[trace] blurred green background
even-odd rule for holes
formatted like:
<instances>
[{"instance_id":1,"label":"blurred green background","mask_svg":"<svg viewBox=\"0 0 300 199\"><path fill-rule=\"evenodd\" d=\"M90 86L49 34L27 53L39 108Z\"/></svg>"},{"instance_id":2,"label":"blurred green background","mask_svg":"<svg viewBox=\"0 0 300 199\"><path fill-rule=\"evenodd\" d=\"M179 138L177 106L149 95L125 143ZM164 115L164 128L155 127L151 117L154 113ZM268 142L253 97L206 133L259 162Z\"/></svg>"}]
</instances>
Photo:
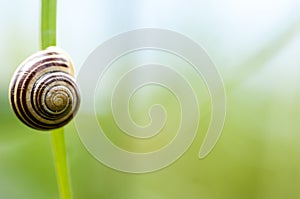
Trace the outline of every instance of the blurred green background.
<instances>
[{"instance_id":1,"label":"blurred green background","mask_svg":"<svg viewBox=\"0 0 300 199\"><path fill-rule=\"evenodd\" d=\"M162 170L152 173L136 175L119 172L102 165L89 154L80 141L73 122L66 127L67 150L74 198L79 199L85 198L92 199L104 198L109 199L229 199L265 199L300 198L300 122L300 55L300 1L294 0L254 0L250 1L226 0L199 1L145 0L122 1L112 0L97 0L77 1L58 1L58 45L66 50L73 58L77 73L90 52L104 41L119 33L137 28L150 27L170 29L186 35L203 46L217 66L224 80L227 96L227 118L222 135L212 154L200 161L197 156L210 119L209 108L205 102L199 106L202 112L199 132L191 147L177 162ZM0 53L1 57L0 84L0 199L32 199L39 198L48 199L58 198L58 192L49 134L36 132L22 125L13 114L9 106L7 94L10 79L18 64L25 58L39 49L39 26L40 4L39 0L27 1L18 0L12 1L0 0ZM163 102L172 111L177 103L167 103L170 96L156 91ZM111 137L122 146L131 147L124 139L112 134ZM105 124L110 128L109 115L102 115ZM141 103L131 105L133 110L140 110ZM134 112L136 118L146 113ZM208 99L207 90L203 98ZM145 122L148 118L142 118L140 122Z\"/></svg>"}]
</instances>

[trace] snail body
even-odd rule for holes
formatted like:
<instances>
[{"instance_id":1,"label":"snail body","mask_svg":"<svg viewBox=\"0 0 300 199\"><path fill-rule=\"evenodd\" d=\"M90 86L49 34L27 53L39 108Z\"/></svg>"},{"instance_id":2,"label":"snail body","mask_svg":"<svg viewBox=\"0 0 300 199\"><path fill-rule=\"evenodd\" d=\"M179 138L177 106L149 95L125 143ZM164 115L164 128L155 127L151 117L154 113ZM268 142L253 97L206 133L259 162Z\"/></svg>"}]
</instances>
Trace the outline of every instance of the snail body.
<instances>
[{"instance_id":1,"label":"snail body","mask_svg":"<svg viewBox=\"0 0 300 199\"><path fill-rule=\"evenodd\" d=\"M20 120L28 126L38 130L46 130L55 129L63 126L71 120L78 110L80 99L78 88L75 82L73 65L68 55L61 49L57 47L50 47L45 50L36 53L29 57L19 65L11 81L9 98L12 109Z\"/></svg>"}]
</instances>

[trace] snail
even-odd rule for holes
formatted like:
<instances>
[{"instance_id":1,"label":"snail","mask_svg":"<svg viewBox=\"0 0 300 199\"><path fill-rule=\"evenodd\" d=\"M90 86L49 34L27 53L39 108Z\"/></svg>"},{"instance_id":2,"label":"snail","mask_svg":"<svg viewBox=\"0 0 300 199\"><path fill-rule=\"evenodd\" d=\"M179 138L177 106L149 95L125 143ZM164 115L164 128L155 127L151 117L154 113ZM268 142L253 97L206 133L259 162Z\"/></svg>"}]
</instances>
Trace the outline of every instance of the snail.
<instances>
[{"instance_id":1,"label":"snail","mask_svg":"<svg viewBox=\"0 0 300 199\"><path fill-rule=\"evenodd\" d=\"M39 130L49 130L61 127L67 124L73 117L76 113L79 107L80 101L79 91L74 78L74 70L70 57L61 49L53 46L32 55L21 63L15 72L11 80L9 96L12 109L18 118L29 127Z\"/></svg>"}]
</instances>

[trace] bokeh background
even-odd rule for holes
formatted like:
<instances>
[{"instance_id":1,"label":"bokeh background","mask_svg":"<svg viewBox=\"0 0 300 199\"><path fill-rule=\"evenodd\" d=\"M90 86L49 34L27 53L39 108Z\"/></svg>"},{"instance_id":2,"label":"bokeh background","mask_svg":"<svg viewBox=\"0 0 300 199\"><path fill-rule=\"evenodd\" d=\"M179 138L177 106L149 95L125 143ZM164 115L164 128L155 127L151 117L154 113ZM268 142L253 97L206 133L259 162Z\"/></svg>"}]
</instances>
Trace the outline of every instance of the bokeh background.
<instances>
[{"instance_id":1,"label":"bokeh background","mask_svg":"<svg viewBox=\"0 0 300 199\"><path fill-rule=\"evenodd\" d=\"M76 1L66 0L58 2L58 45L66 50L73 59L77 74L90 52L106 40L119 33L139 28L149 27L170 29L186 35L204 47L222 75L226 89L227 99L227 118L222 135L212 154L200 161L197 156L210 119L209 108L205 102L199 106L202 112L199 132L191 147L177 162L162 170L152 173L136 175L119 172L102 165L88 153L80 141L73 122L66 127L67 151L74 198L80 199L84 198L93 199L103 198L112 199L178 199L182 198L197 199L265 199L300 198L300 108L299 104L300 100L300 0L247 0L243 1L233 0L191 1L175 0L143 0L137 1L97 0ZM38 0L27 1L17 0L12 1L1 0L0 5L0 171L0 199L32 199L39 198L48 199L58 198L58 192L49 133L41 133L30 129L21 124L11 111L8 101L8 88L10 79L18 64L25 58L39 49L39 30L40 4ZM116 133L108 135L122 146L131 148L131 142ZM162 94L160 90L155 93L172 112L173 106L171 96ZM108 129L110 124L109 115L101 114ZM144 122L150 118L138 117L141 113L137 111L134 117ZM132 110L140 110L142 103L132 104ZM208 99L207 90L203 98ZM160 146L160 142L153 145Z\"/></svg>"}]
</instances>

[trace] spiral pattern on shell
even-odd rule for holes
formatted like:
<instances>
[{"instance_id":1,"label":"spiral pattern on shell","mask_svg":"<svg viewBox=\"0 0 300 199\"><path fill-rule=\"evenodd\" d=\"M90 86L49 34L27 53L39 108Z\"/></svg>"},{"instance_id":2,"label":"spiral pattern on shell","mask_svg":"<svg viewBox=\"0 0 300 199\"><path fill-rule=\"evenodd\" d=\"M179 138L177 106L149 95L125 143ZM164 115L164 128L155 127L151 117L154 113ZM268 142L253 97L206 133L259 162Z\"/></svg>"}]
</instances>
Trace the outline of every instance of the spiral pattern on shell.
<instances>
[{"instance_id":1,"label":"spiral pattern on shell","mask_svg":"<svg viewBox=\"0 0 300 199\"><path fill-rule=\"evenodd\" d=\"M40 130L48 130L58 128L63 126L69 122L77 112L80 102L80 98L78 89L74 79L74 70L70 58L64 51L57 47L50 47L45 50L35 53L20 64L13 77L10 86L10 103L13 110L19 119L28 126Z\"/></svg>"}]
</instances>

